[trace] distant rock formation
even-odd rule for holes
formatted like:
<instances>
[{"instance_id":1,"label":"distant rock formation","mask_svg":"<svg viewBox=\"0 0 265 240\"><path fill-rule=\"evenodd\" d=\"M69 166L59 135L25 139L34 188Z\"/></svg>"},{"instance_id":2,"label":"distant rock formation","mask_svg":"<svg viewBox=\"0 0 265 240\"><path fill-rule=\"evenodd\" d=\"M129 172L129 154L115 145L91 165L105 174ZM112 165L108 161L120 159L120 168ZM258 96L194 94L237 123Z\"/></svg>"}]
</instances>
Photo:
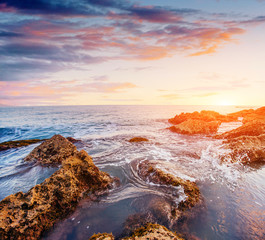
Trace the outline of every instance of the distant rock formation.
<instances>
[{"instance_id":1,"label":"distant rock formation","mask_svg":"<svg viewBox=\"0 0 265 240\"><path fill-rule=\"evenodd\" d=\"M175 116L175 117L168 120L169 122L170 123L174 125L179 124L190 119L194 120L198 120L206 122L218 121L222 122L226 122L237 121L238 118L236 116L222 115L217 112L213 111L209 111L201 110L203 111L199 112L196 111L192 113L182 113L178 115Z\"/></svg>"},{"instance_id":2,"label":"distant rock formation","mask_svg":"<svg viewBox=\"0 0 265 240\"><path fill-rule=\"evenodd\" d=\"M264 122L265 124L265 107L262 107L255 110L251 109L247 110L244 110L237 112L229 114L229 116L236 117L242 117L243 119L243 124L252 122L253 121L258 122L256 121Z\"/></svg>"},{"instance_id":3,"label":"distant rock formation","mask_svg":"<svg viewBox=\"0 0 265 240\"><path fill-rule=\"evenodd\" d=\"M231 150L229 156L232 162L236 162L238 161L244 164L261 163L265 163L265 107L262 107L255 110L251 109L249 110L245 110L230 114L231 116L242 117L243 119L243 125L233 130L215 136L215 138L220 139L224 139L223 143L225 147ZM228 156L223 156L221 159L226 160Z\"/></svg>"},{"instance_id":4,"label":"distant rock formation","mask_svg":"<svg viewBox=\"0 0 265 240\"><path fill-rule=\"evenodd\" d=\"M22 147L32 145L30 144L34 144L45 140L46 139L31 139L29 140L23 140L11 141L0 143L0 151L8 150L9 149Z\"/></svg>"},{"instance_id":5,"label":"distant rock formation","mask_svg":"<svg viewBox=\"0 0 265 240\"><path fill-rule=\"evenodd\" d=\"M213 134L217 132L219 127L221 123L220 121L206 121L194 119L189 119L185 121L171 127L169 127L169 130L176 133L188 135L201 134L210 135L208 134Z\"/></svg>"},{"instance_id":6,"label":"distant rock formation","mask_svg":"<svg viewBox=\"0 0 265 240\"><path fill-rule=\"evenodd\" d=\"M42 144L38 147L34 149L27 159L28 160L33 158L41 162L47 163L62 162L62 167L42 183L35 186L26 193L21 192L8 196L0 202L0 239L16 239L20 240L25 239L39 239L44 232L53 226L55 222L65 217L75 209L78 203L82 198L91 196L91 199L95 199L99 196L108 192L108 189L112 188L115 181L106 173L100 171L94 164L91 157L83 150L78 153L74 145L60 135L56 135Z\"/></svg>"},{"instance_id":7,"label":"distant rock formation","mask_svg":"<svg viewBox=\"0 0 265 240\"><path fill-rule=\"evenodd\" d=\"M142 137L136 137L132 138L128 141L131 142L145 142L150 141L146 138Z\"/></svg>"}]
</instances>

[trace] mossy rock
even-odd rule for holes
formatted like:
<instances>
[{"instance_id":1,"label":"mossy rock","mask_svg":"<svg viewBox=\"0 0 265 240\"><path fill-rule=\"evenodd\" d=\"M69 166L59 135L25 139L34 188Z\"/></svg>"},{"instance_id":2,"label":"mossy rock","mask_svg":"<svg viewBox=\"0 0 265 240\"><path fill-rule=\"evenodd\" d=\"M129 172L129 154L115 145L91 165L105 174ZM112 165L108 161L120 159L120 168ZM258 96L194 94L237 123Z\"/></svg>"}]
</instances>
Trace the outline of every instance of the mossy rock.
<instances>
[{"instance_id":1,"label":"mossy rock","mask_svg":"<svg viewBox=\"0 0 265 240\"><path fill-rule=\"evenodd\" d=\"M99 234L95 234L90 237L89 240L114 240L114 235L113 237L112 233L97 233Z\"/></svg>"}]
</instances>

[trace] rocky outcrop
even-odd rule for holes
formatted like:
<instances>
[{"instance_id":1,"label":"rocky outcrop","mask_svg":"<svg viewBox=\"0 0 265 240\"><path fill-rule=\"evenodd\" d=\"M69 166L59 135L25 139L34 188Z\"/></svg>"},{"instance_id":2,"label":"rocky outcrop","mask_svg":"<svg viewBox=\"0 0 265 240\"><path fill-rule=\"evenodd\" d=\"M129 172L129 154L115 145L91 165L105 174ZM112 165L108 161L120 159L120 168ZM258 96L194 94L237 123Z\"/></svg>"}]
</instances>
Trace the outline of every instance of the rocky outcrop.
<instances>
[{"instance_id":1,"label":"rocky outcrop","mask_svg":"<svg viewBox=\"0 0 265 240\"><path fill-rule=\"evenodd\" d=\"M62 161L70 157L76 155L77 151L76 147L68 140L62 136L60 135L54 135L53 137L47 140L33 150L24 160L27 161L35 161L42 164L57 164L62 163Z\"/></svg>"},{"instance_id":2,"label":"rocky outcrop","mask_svg":"<svg viewBox=\"0 0 265 240\"><path fill-rule=\"evenodd\" d=\"M8 150L9 149L22 147L32 145L30 144L34 144L45 140L46 139L40 140L42 139L31 139L29 140L25 140L11 141L0 143L0 151Z\"/></svg>"},{"instance_id":3,"label":"rocky outcrop","mask_svg":"<svg viewBox=\"0 0 265 240\"><path fill-rule=\"evenodd\" d=\"M110 233L97 233L99 234L95 234L90 238L88 239L90 240L114 240L114 236Z\"/></svg>"},{"instance_id":4,"label":"rocky outcrop","mask_svg":"<svg viewBox=\"0 0 265 240\"><path fill-rule=\"evenodd\" d=\"M252 109L244 110L237 112L229 114L229 116L236 117L242 117L243 119L243 124L253 122L251 121L257 122L257 121L265 123L265 107L262 107L255 110Z\"/></svg>"},{"instance_id":5,"label":"rocky outcrop","mask_svg":"<svg viewBox=\"0 0 265 240\"><path fill-rule=\"evenodd\" d=\"M147 240L145 239L154 240L178 240L185 240L182 238L177 234L169 230L165 227L161 225L149 223L144 226L137 229L136 229L130 237L123 238L123 240Z\"/></svg>"},{"instance_id":6,"label":"rocky outcrop","mask_svg":"<svg viewBox=\"0 0 265 240\"><path fill-rule=\"evenodd\" d=\"M174 125L179 124L190 119L194 120L198 120L206 122L218 121L222 122L226 122L237 121L237 117L236 116L222 115L217 112L213 111L208 111L202 110L204 111L198 112L196 111L192 113L182 113L178 115L175 116L175 117L168 120L170 123Z\"/></svg>"},{"instance_id":7,"label":"rocky outcrop","mask_svg":"<svg viewBox=\"0 0 265 240\"><path fill-rule=\"evenodd\" d=\"M150 141L146 138L142 137L136 137L132 138L128 141L131 142L146 142Z\"/></svg>"},{"instance_id":8,"label":"rocky outcrop","mask_svg":"<svg viewBox=\"0 0 265 240\"><path fill-rule=\"evenodd\" d=\"M242 126L228 132L218 135L215 136L215 138L220 139L231 139L243 136L258 136L262 134L265 134L265 123L264 123L257 121L252 121L242 125Z\"/></svg>"},{"instance_id":9,"label":"rocky outcrop","mask_svg":"<svg viewBox=\"0 0 265 240\"><path fill-rule=\"evenodd\" d=\"M243 136L226 140L224 143L227 147L231 149L230 158L231 156L232 161L239 161L245 164L260 163L265 162L265 134L261 134L263 135L255 136Z\"/></svg>"},{"instance_id":10,"label":"rocky outcrop","mask_svg":"<svg viewBox=\"0 0 265 240\"><path fill-rule=\"evenodd\" d=\"M145 180L156 184L165 185L169 185L175 187L182 186L184 189L184 193L186 194L187 198L179 203L178 208L179 211L184 211L188 209L190 209L202 201L199 189L196 184L195 182L192 182L188 180L184 180L180 178L164 172L161 170L155 167L155 165L147 161L142 161L144 162L140 163L138 172L139 176ZM181 216L181 213L175 212L176 215L180 214Z\"/></svg>"},{"instance_id":11,"label":"rocky outcrop","mask_svg":"<svg viewBox=\"0 0 265 240\"><path fill-rule=\"evenodd\" d=\"M169 128L169 130L176 133L188 135L201 134L205 134L207 135L216 133L221 123L220 121L206 121L194 119L189 119L177 125L176 125Z\"/></svg>"},{"instance_id":12,"label":"rocky outcrop","mask_svg":"<svg viewBox=\"0 0 265 240\"><path fill-rule=\"evenodd\" d=\"M114 180L106 173L100 171L94 164L90 156L83 150L78 152L72 144L67 140L58 135L54 137L42 144L41 148L37 147L30 155L35 156L49 163L53 161L62 162L62 167L42 183L35 186L26 193L21 192L8 196L0 202L0 239L39 239L43 232L47 230L54 225L54 223L63 218L75 209L79 201L83 198L92 196L91 199L106 193L113 186ZM55 158L53 154L59 154L60 158L57 155Z\"/></svg>"}]
</instances>

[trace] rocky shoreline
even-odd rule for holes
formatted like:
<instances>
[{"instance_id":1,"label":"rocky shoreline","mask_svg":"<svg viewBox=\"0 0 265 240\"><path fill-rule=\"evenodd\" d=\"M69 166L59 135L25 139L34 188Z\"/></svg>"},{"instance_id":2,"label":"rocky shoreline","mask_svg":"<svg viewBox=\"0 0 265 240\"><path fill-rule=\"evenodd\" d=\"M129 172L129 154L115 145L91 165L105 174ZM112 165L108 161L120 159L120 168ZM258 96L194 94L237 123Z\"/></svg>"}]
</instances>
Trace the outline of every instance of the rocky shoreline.
<instances>
[{"instance_id":1,"label":"rocky shoreline","mask_svg":"<svg viewBox=\"0 0 265 240\"><path fill-rule=\"evenodd\" d=\"M107 173L100 171L94 164L92 159L84 150L78 151L75 144L78 140L71 138L65 138L60 135L56 135L46 141L37 139L5 142L0 145L0 151L26 146L43 141L29 155L24 158L24 162L32 162L45 167L56 165L61 167L57 171L43 182L35 186L25 193L19 192L3 199L0 203L0 239L39 239L56 223L66 217L76 209L80 200L97 201L115 187L119 186L119 179L112 177ZM190 219L204 211L204 200L196 183L172 175L159 168L149 160L139 162L137 169L137 174L143 181L168 188L178 196L179 189L183 189L185 196L178 204L160 197L155 197L144 203L140 203L138 207L141 211L128 217L124 224L123 234L117 238L122 239L194 239L184 230L186 222ZM255 110L251 109L225 115L212 111L205 111L190 113L182 113L167 121L173 125L168 129L176 134L193 135L203 135L217 141L221 140L223 148L229 150L225 156L220 156L222 161L239 162L243 164L259 163L264 164L265 160L265 106ZM241 121L243 126L221 134L216 133L222 123ZM91 240L116 239L111 233L101 233L92 235ZM135 137L127 141L131 143L144 144L150 140L142 137ZM166 228L178 230L183 234L181 235L172 232Z\"/></svg>"},{"instance_id":2,"label":"rocky shoreline","mask_svg":"<svg viewBox=\"0 0 265 240\"><path fill-rule=\"evenodd\" d=\"M223 139L223 147L230 150L229 154L221 157L223 161L231 159L232 162L240 162L244 164L248 164L260 162L264 164L265 160L265 107L262 107L255 110L251 109L237 112L225 115L222 115L213 111L205 111L189 113L182 113L168 120L173 126L169 127L170 131L180 134L191 135L201 134L217 139ZM242 126L222 134L217 134L219 126L224 122L235 122L237 121L242 121Z\"/></svg>"},{"instance_id":3,"label":"rocky shoreline","mask_svg":"<svg viewBox=\"0 0 265 240\"><path fill-rule=\"evenodd\" d=\"M94 164L91 157L83 150L77 151L75 146L66 139L59 135L55 136L43 143L32 151L26 158L27 161L38 161L41 163L62 163L61 168L43 182L30 189L27 193L19 192L7 197L0 202L0 239L39 239L45 231L49 230L55 223L66 216L74 210L81 199L86 198L96 199L105 194L119 182L117 178L112 178L110 175L99 170Z\"/></svg>"}]
</instances>

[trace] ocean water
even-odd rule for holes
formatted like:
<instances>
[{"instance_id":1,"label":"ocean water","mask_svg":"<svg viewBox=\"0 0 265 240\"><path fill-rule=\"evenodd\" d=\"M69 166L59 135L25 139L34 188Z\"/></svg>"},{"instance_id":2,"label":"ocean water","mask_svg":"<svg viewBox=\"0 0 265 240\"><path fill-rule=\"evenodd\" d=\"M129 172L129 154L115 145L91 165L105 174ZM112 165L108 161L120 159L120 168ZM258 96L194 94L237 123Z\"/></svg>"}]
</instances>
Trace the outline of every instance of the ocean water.
<instances>
[{"instance_id":1,"label":"ocean water","mask_svg":"<svg viewBox=\"0 0 265 240\"><path fill-rule=\"evenodd\" d=\"M137 168L140 162L146 160L155 162L158 167L177 176L194 181L198 184L206 206L203 214L190 221L186 230L199 239L265 239L265 167L254 168L236 163L232 164L220 162L220 156L226 154L219 140L215 140L202 136L185 136L169 132L166 128L171 125L166 120L182 112L192 112L196 110L213 110L223 113L239 111L246 108L231 106L227 107L205 106L64 106L62 107L30 107L0 108L0 142L14 140L38 138L42 139L51 137L55 134L60 134L66 137L70 136L82 140L81 144L77 144L78 149L85 149L93 158L94 162L100 169L120 178L122 186L111 191L109 195L94 203L90 203L83 200L74 213L64 220L55 225L43 238L48 240L75 239L80 240L89 238L93 233L102 232L111 232L118 236L122 233L123 226L129 215L142 212L145 204L154 198L163 198L176 204L182 200L185 196L182 189L171 190L161 186L157 186L144 181L137 175ZM0 152L0 199L19 191L27 191L36 184L40 183L59 168L43 167L29 163L25 163L23 159L37 144L26 147ZM146 137L151 140L147 143L128 143L129 138L136 136ZM219 133L240 126L240 122L221 124Z\"/></svg>"}]
</instances>

